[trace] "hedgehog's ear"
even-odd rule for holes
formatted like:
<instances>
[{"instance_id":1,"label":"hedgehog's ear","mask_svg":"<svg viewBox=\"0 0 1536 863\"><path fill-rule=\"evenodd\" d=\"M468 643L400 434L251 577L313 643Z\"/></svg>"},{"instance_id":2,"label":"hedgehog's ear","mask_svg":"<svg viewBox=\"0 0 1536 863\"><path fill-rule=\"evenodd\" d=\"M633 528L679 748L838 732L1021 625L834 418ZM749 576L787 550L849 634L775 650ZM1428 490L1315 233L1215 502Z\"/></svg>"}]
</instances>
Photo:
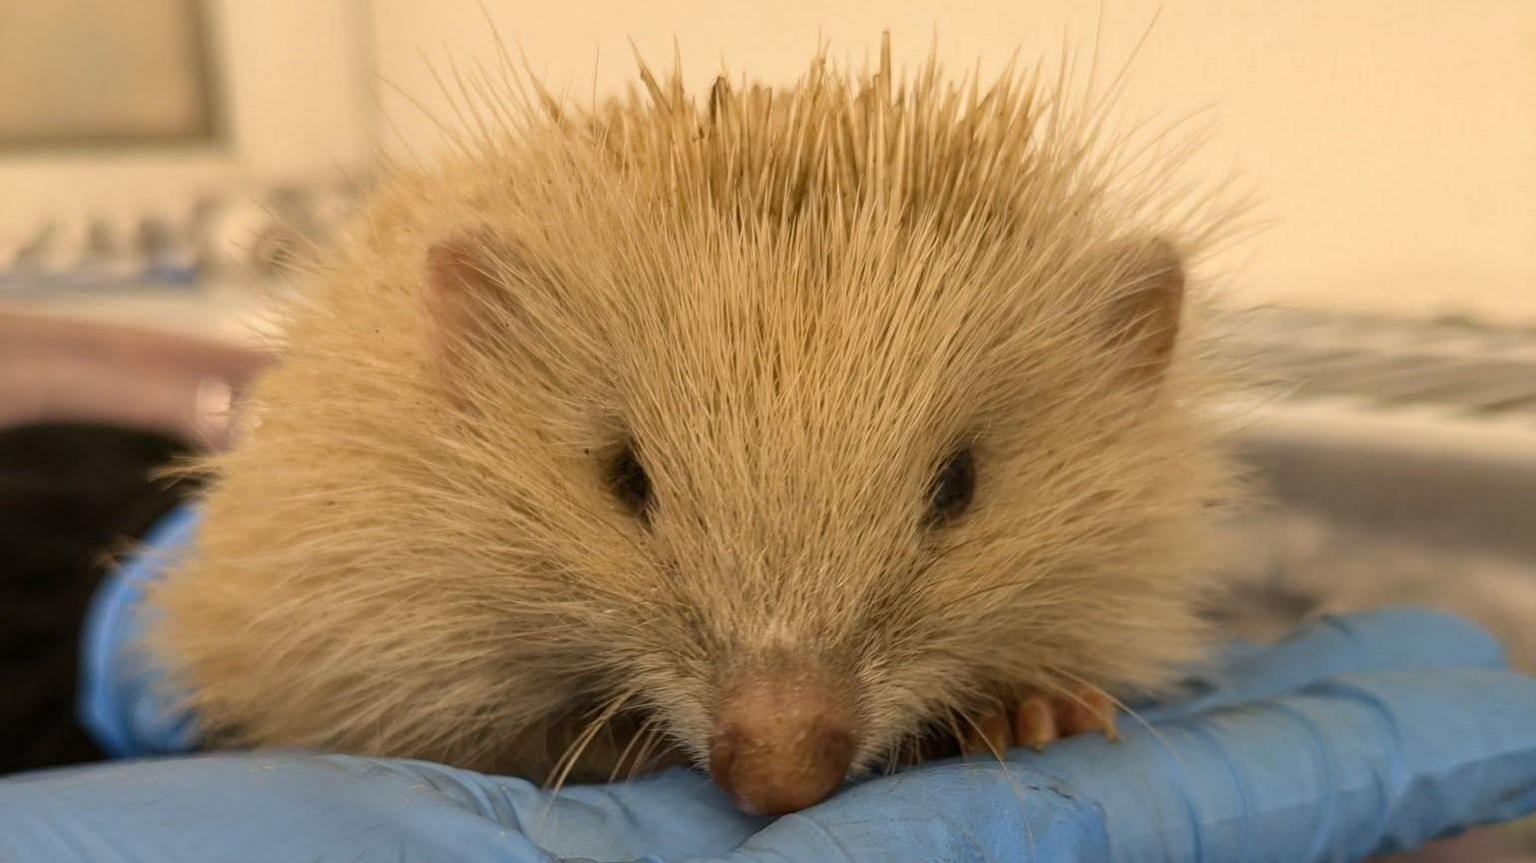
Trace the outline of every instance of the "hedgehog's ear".
<instances>
[{"instance_id":1,"label":"hedgehog's ear","mask_svg":"<svg viewBox=\"0 0 1536 863\"><path fill-rule=\"evenodd\" d=\"M426 255L422 297L429 324L428 336L433 353L440 361L451 362L468 342L481 335L492 300L497 292L494 264L498 259L487 231L476 229L457 232L433 244Z\"/></svg>"},{"instance_id":2,"label":"hedgehog's ear","mask_svg":"<svg viewBox=\"0 0 1536 863\"><path fill-rule=\"evenodd\" d=\"M1126 346L1130 377L1141 384L1158 380L1171 361L1179 330L1184 301L1185 273L1179 253L1171 243L1159 236L1120 242L1112 251L1112 271L1117 274L1114 298L1110 304L1108 325L1116 343Z\"/></svg>"}]
</instances>

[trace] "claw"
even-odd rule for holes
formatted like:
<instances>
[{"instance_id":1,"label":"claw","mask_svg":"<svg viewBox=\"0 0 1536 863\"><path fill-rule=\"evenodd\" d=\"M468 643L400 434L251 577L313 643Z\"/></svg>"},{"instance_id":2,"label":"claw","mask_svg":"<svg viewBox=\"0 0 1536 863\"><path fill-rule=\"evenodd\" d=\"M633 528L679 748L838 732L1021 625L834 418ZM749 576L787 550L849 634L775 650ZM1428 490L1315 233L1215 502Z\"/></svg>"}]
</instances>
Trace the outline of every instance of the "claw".
<instances>
[{"instance_id":1,"label":"claw","mask_svg":"<svg viewBox=\"0 0 1536 863\"><path fill-rule=\"evenodd\" d=\"M1016 707L1014 717L1014 736L1018 745L1032 748L1038 751L1061 736L1058 724L1051 700L1043 695L1036 694L1024 697Z\"/></svg>"},{"instance_id":2,"label":"claw","mask_svg":"<svg viewBox=\"0 0 1536 863\"><path fill-rule=\"evenodd\" d=\"M1027 747L1038 751L1064 737L1097 732L1112 741L1117 740L1115 702L1106 694L1096 688L1082 687L1072 691L1054 695L1032 692L1021 696L1008 707L1000 703L985 713L972 716L958 743L960 753L966 755L999 755L1011 746ZM897 760L899 764L910 765L955 755L955 742L930 739L902 753Z\"/></svg>"}]
</instances>

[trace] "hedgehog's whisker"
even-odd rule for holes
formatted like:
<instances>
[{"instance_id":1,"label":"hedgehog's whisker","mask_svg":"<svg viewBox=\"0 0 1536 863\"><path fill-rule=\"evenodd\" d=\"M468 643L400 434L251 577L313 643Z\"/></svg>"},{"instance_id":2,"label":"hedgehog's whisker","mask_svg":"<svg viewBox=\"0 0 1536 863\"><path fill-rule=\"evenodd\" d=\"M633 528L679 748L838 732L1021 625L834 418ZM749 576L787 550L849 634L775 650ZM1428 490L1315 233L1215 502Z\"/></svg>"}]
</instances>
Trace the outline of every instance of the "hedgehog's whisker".
<instances>
[{"instance_id":1,"label":"hedgehog's whisker","mask_svg":"<svg viewBox=\"0 0 1536 863\"><path fill-rule=\"evenodd\" d=\"M624 764L641 740L650 734L652 728L656 721L656 716L649 716L636 729L617 757L607 781L611 783L615 781ZM633 778L634 774L633 768L627 780Z\"/></svg>"},{"instance_id":2,"label":"hedgehog's whisker","mask_svg":"<svg viewBox=\"0 0 1536 863\"><path fill-rule=\"evenodd\" d=\"M629 774L626 781L631 781L639 774L646 771L653 754L653 750L664 737L664 730L658 722L649 729L645 740L631 765ZM658 758L660 753L655 753Z\"/></svg>"},{"instance_id":3,"label":"hedgehog's whisker","mask_svg":"<svg viewBox=\"0 0 1536 863\"><path fill-rule=\"evenodd\" d=\"M570 774L582 756L600 731L607 726L614 716L635 694L635 690L628 690L611 699L603 709L592 719L569 745L556 763L548 786L550 794L539 822L541 828L548 815L552 812L554 803Z\"/></svg>"},{"instance_id":4,"label":"hedgehog's whisker","mask_svg":"<svg viewBox=\"0 0 1536 863\"><path fill-rule=\"evenodd\" d=\"M1013 792L1020 809L1021 821L1024 826L1031 858L1035 857L1035 845L1032 828L1029 823L1025 798L1026 792L1012 770L1008 769L1008 763L1003 756L1003 752L994 745L971 716L967 713L961 715L973 732L995 759L1003 775Z\"/></svg>"}]
</instances>

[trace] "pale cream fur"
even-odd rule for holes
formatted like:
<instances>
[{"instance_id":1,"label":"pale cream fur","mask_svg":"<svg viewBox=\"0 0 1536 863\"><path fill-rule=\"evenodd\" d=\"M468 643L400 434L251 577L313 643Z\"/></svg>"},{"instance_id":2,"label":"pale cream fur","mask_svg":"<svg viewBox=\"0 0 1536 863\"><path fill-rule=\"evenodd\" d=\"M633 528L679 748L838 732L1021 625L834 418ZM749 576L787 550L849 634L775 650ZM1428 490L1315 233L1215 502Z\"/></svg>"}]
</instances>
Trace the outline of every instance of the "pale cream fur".
<instances>
[{"instance_id":1,"label":"pale cream fur","mask_svg":"<svg viewBox=\"0 0 1536 863\"><path fill-rule=\"evenodd\" d=\"M724 680L795 662L840 679L859 719L857 769L878 764L920 732L1009 692L1090 684L1121 693L1154 686L1201 645L1209 508L1233 494L1233 469L1200 409L1213 388L1191 314L1166 372L1136 374L1138 320L1112 319L1143 278L1150 238L1164 236L1189 260L1212 237L1213 209L1170 191L1165 156L1141 160L1104 130L1105 100L1071 100L1069 86L1013 71L991 85L949 83L934 65L898 81L885 60L871 73L842 72L819 56L801 82L782 90L722 83L694 100L674 76L592 109L558 105L518 75L496 84L471 78L459 148L440 167L396 170L293 304L278 366L256 386L249 407L260 426L208 466L216 477L195 551L152 595L165 620L154 644L218 742L309 746L414 757L544 777L583 728L593 730L575 775L606 776L637 725L692 760L706 758L715 693ZM468 237L484 261L489 288L467 333L441 333L425 312L425 264L431 245ZM925 498L939 464L964 444L976 452L975 503L951 524L924 527ZM649 524L624 507L607 485L607 465L630 440L655 489Z\"/></svg>"}]
</instances>

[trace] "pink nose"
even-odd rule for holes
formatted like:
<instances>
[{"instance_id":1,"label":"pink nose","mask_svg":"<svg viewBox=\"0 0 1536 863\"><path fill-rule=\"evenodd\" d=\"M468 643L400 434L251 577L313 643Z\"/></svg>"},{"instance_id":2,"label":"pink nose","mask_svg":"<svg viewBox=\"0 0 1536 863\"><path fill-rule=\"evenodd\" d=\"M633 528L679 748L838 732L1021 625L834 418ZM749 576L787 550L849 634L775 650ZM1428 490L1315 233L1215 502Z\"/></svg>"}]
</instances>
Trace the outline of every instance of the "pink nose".
<instances>
[{"instance_id":1,"label":"pink nose","mask_svg":"<svg viewBox=\"0 0 1536 863\"><path fill-rule=\"evenodd\" d=\"M817 677L797 677L752 681L728 692L721 703L711 747L710 773L715 782L728 792L744 812L763 815L794 812L823 800L841 783L849 768L855 748L851 717L828 685Z\"/></svg>"}]
</instances>

